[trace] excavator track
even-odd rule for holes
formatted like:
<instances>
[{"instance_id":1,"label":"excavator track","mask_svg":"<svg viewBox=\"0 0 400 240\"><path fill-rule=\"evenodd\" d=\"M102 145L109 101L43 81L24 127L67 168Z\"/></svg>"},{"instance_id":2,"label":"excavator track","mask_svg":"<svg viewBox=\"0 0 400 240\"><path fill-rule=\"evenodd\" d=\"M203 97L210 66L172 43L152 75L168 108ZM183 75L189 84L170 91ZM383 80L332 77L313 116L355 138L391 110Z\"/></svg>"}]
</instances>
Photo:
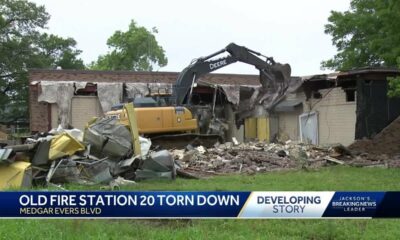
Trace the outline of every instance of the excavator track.
<instances>
[{"instance_id":1,"label":"excavator track","mask_svg":"<svg viewBox=\"0 0 400 240\"><path fill-rule=\"evenodd\" d=\"M190 145L194 147L202 145L207 148L214 146L217 142L224 143L224 138L217 134L209 134L187 133L179 134L162 135L154 136L150 137L152 142L152 146L155 148L170 149L183 149Z\"/></svg>"}]
</instances>

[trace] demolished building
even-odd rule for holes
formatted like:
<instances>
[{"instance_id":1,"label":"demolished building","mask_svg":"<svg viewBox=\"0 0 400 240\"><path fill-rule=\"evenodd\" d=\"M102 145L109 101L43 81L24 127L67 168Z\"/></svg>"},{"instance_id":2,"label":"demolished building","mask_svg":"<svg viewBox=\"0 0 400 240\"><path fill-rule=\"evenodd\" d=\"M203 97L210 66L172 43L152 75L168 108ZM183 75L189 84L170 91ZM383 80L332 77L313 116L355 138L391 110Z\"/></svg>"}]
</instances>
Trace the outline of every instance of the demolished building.
<instances>
[{"instance_id":1,"label":"demolished building","mask_svg":"<svg viewBox=\"0 0 400 240\"><path fill-rule=\"evenodd\" d=\"M259 75L223 74L209 74L200 78L198 84L193 88L192 104L199 106L215 103L214 112L225 120L227 128L226 137L231 140L233 136L240 141L255 139L270 142L276 140L297 140L317 144L341 143L347 146L356 139L371 138L400 115L400 98L387 98L387 77L400 75L399 69L375 68L365 68L345 72L301 77L300 85L293 89L275 106L273 111L267 112L262 106L240 121L236 118L235 113L247 108L252 95L259 85ZM80 129L94 116L100 116L113 105L141 96L157 96L161 104L169 105L167 96L171 96L173 86L179 73L165 72L89 71L61 70L29 70L30 92L30 130L34 132L45 132L61 124L68 124ZM207 116L211 112L199 110L196 114ZM58 94L59 87L64 90L64 94Z\"/></svg>"},{"instance_id":2,"label":"demolished building","mask_svg":"<svg viewBox=\"0 0 400 240\"><path fill-rule=\"evenodd\" d=\"M286 139L305 141L315 144L320 144L341 143L345 145L351 144L354 140L366 138L372 138L397 118L400 114L400 97L389 98L387 95L388 89L388 78L400 75L400 70L393 68L361 68L348 71L329 74L315 75L302 77L303 81L301 89L295 94L288 95L276 108L279 130L279 138Z\"/></svg>"},{"instance_id":3,"label":"demolished building","mask_svg":"<svg viewBox=\"0 0 400 240\"><path fill-rule=\"evenodd\" d=\"M30 90L30 131L35 132L44 132L61 124L64 127L73 126L82 130L86 124L93 116L100 116L105 112L109 111L113 105L130 101L136 97L153 96L162 106L170 104L168 97L172 95L172 88L179 73L147 72L120 72L98 71L50 70L30 70L29 74ZM244 130L244 120L240 124L235 118L235 112L240 108L240 104L244 102L259 88L259 76L251 75L227 74L208 74L200 79L193 89L191 104L198 107L193 113L205 120L207 115L211 116L209 111L204 111L201 106L213 105L214 114L224 121L227 138L235 137L242 141L245 135ZM266 119L267 115L263 114L256 117ZM201 129L203 122L199 123Z\"/></svg>"},{"instance_id":4,"label":"demolished building","mask_svg":"<svg viewBox=\"0 0 400 240\"><path fill-rule=\"evenodd\" d=\"M257 89L258 76L244 75L232 75L234 79L225 79L226 74L215 74L200 80L193 90L192 104L200 109L211 104L213 111L194 111L203 118L208 114L216 115L227 127L228 142L205 147L200 144L186 143L186 147L159 151L157 146L150 151L151 140L139 139L136 117L130 118L128 127L112 117L91 119L102 115L116 104L138 99L143 96L151 96L162 105L169 105L167 97L171 95L172 83L148 80L132 80L133 72L123 72L130 80L112 82L112 76L123 73L115 72L46 70L34 70L30 72L30 90L31 130L38 133L27 139L23 145L11 145L0 149L1 170L4 176L0 184L0 188L21 187L29 188L31 184L48 183L108 184L116 187L122 184L133 184L137 180L156 178L174 179L176 175L187 177L196 177L206 174L244 173L249 174L287 169L316 168L332 164L348 164L353 166L398 167L399 149L398 127L400 122L399 98L387 98L387 78L399 75L400 71L396 69L360 69L339 73L307 76L300 79L291 79L302 84L289 85L288 94L267 112L268 107L260 105L240 120L237 113L247 109ZM134 111L132 103L123 106L131 115ZM325 146L325 143L352 143L348 149L341 144ZM140 73L145 76L171 73ZM147 101L133 102L146 107ZM92 74L91 78L85 78L86 74ZM71 129L71 125L81 129ZM363 139L353 143L353 139Z\"/></svg>"}]
</instances>

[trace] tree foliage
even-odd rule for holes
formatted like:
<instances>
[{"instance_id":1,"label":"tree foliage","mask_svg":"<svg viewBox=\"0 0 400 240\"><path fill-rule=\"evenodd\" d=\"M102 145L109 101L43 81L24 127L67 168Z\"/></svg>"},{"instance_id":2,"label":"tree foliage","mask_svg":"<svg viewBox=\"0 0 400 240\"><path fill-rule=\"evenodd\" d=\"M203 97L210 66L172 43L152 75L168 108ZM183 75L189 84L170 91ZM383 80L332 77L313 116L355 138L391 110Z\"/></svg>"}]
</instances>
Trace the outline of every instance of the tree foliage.
<instances>
[{"instance_id":1,"label":"tree foliage","mask_svg":"<svg viewBox=\"0 0 400 240\"><path fill-rule=\"evenodd\" d=\"M167 59L165 55L165 51L163 49L158 43L155 36L158 29L154 28L150 31L143 27L139 26L132 20L127 31L125 32L117 31L107 40L107 44L110 50L107 54L99 56L96 62L93 62L90 67L91 69L100 70L123 70L146 71L152 71L156 66L161 67L167 65Z\"/></svg>"},{"instance_id":2,"label":"tree foliage","mask_svg":"<svg viewBox=\"0 0 400 240\"><path fill-rule=\"evenodd\" d=\"M43 6L38 6L34 3L23 0L0 0L0 112L1 120L10 120L23 117L27 117L28 86L27 69L32 68L53 68L60 66L65 69L74 68L82 69L84 66L82 59L77 58L81 51L76 49L76 42L71 38L64 39L55 35L44 33L43 32L50 17Z\"/></svg>"},{"instance_id":3,"label":"tree foliage","mask_svg":"<svg viewBox=\"0 0 400 240\"><path fill-rule=\"evenodd\" d=\"M399 63L400 49L400 1L396 0L352 0L348 11L342 12L332 11L328 19L329 23L325 27L325 33L330 34L332 38L333 45L337 48L338 52L332 59L322 62L322 66L327 68L339 70L347 70L352 68L368 66L383 66L392 67Z\"/></svg>"}]
</instances>

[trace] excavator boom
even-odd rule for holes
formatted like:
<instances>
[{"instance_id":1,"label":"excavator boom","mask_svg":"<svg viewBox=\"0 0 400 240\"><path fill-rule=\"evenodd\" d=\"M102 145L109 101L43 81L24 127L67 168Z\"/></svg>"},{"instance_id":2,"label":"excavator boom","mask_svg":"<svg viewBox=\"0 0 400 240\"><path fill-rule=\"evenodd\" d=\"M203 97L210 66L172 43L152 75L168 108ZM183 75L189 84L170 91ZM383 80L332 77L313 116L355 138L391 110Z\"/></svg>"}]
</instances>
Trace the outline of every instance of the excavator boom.
<instances>
[{"instance_id":1,"label":"excavator boom","mask_svg":"<svg viewBox=\"0 0 400 240\"><path fill-rule=\"evenodd\" d=\"M242 46L236 45L235 43L231 43L223 49L205 57L199 58L194 61L182 71L177 80L173 92L176 106L178 106L183 104L188 93L191 94L191 89L200 77L204 75L236 62L241 62L252 65L260 71L260 82L263 88L267 88L272 83L284 83L290 81L291 70L289 64L280 64L275 62L272 57L267 57L255 51ZM227 52L228 56L216 59L214 57ZM259 57L264 57L264 60Z\"/></svg>"}]
</instances>

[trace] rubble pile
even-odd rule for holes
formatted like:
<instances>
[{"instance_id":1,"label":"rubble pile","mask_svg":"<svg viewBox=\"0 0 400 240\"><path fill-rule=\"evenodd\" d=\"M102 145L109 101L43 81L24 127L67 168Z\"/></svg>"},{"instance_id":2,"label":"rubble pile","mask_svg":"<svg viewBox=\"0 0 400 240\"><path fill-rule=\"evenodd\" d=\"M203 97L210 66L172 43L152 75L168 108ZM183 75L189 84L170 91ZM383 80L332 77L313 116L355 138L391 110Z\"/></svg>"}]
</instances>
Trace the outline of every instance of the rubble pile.
<instances>
[{"instance_id":1,"label":"rubble pile","mask_svg":"<svg viewBox=\"0 0 400 240\"><path fill-rule=\"evenodd\" d=\"M141 155L134 155L134 150L131 133L127 127L110 118L100 118L88 125L84 132L77 129L71 129L67 130L60 127L45 134L37 135L27 139L25 144L7 146L0 150L0 189L20 187L28 188L35 184L40 186L69 183L84 184L88 185L101 184L113 189L119 188L120 185L133 184L138 180L153 178L175 179L175 165L171 155L165 150L154 152L150 151L151 141L145 138L139 138Z\"/></svg>"},{"instance_id":2,"label":"rubble pile","mask_svg":"<svg viewBox=\"0 0 400 240\"><path fill-rule=\"evenodd\" d=\"M218 174L235 173L253 174L259 172L265 172L294 169L309 168L318 168L329 165L343 164L362 167L369 166L375 166L396 167L400 165L395 159L389 159L386 155L372 156L365 153L355 155L352 151L340 144L335 144L327 146L322 146L310 145L289 140L283 144L275 143L267 143L253 142L236 144L229 142L222 144L217 144L212 148L205 149L202 145L196 148L192 147L185 149L175 149L170 151L174 157L175 161L184 171L200 173Z\"/></svg>"},{"instance_id":3,"label":"rubble pile","mask_svg":"<svg viewBox=\"0 0 400 240\"><path fill-rule=\"evenodd\" d=\"M251 174L259 172L267 172L288 169L311 168L318 168L330 164L343 164L343 162L334 158L340 156L345 158L349 153L345 151L343 146L339 145L331 147L321 147L288 141L285 144L252 142L246 143L236 144L229 142L222 144L217 144L212 148L207 149L202 146L196 148L190 147L185 150L179 150L175 149L170 151L178 165L182 167L185 171L190 171L210 173L240 173Z\"/></svg>"},{"instance_id":4,"label":"rubble pile","mask_svg":"<svg viewBox=\"0 0 400 240\"><path fill-rule=\"evenodd\" d=\"M211 147L207 148L201 145L194 146L190 144L184 149L161 150L153 151L160 146L152 146L150 139L139 137L139 143L134 144L133 139L137 139L137 135L133 136L128 127L119 123L118 119L108 118L99 118L90 122L83 132L77 129L64 129L60 127L47 133L33 136L27 139L24 144L16 145L10 145L0 148L0 189L17 188L28 188L34 185L42 186L69 183L90 185L99 184L111 189L118 189L121 185L134 184L139 180L155 178L173 179L177 176L195 178L215 174L251 174L274 171L310 168L314 169L329 165L347 165L361 167L400 167L400 155L375 152L373 146L375 140L393 139L392 132L400 123L399 119L378 135L366 145L361 145L357 142L347 148L339 144L324 146L318 146L288 140L283 143L274 143L254 142L240 143L233 137L232 142L218 143ZM365 150L360 146L369 146L373 151ZM394 149L391 153L396 153L396 146L390 146Z\"/></svg>"}]
</instances>

